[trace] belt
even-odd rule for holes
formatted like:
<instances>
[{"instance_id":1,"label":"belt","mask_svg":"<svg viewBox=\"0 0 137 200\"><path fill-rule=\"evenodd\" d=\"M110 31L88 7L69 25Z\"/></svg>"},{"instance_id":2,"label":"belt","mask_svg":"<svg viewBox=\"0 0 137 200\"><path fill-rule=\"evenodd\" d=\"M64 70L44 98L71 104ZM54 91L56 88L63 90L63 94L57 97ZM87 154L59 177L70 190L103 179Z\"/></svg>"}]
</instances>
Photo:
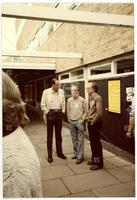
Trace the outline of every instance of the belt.
<instances>
[{"instance_id":1,"label":"belt","mask_svg":"<svg viewBox=\"0 0 137 200\"><path fill-rule=\"evenodd\" d=\"M73 122L80 121L78 120L73 120L69 119Z\"/></svg>"},{"instance_id":2,"label":"belt","mask_svg":"<svg viewBox=\"0 0 137 200\"><path fill-rule=\"evenodd\" d=\"M60 109L50 109L50 111L55 112L60 112L62 110Z\"/></svg>"}]
</instances>

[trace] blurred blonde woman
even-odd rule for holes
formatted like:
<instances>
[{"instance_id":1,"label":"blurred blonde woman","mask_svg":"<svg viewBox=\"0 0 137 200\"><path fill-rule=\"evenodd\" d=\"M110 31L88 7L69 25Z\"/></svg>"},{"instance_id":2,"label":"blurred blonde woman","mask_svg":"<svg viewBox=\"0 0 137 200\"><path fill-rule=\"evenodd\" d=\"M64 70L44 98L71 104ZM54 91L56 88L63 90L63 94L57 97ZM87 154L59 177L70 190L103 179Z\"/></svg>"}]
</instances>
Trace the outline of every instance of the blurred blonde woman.
<instances>
[{"instance_id":1,"label":"blurred blonde woman","mask_svg":"<svg viewBox=\"0 0 137 200\"><path fill-rule=\"evenodd\" d=\"M3 72L2 74L3 84L3 197L11 198L18 197L16 198L25 197L42 197L42 191L40 173L41 175L40 168L40 163L37 155L28 137L22 128L29 122L28 118L25 111L25 103L22 101L20 92L17 85L15 83L7 74Z\"/></svg>"}]
</instances>

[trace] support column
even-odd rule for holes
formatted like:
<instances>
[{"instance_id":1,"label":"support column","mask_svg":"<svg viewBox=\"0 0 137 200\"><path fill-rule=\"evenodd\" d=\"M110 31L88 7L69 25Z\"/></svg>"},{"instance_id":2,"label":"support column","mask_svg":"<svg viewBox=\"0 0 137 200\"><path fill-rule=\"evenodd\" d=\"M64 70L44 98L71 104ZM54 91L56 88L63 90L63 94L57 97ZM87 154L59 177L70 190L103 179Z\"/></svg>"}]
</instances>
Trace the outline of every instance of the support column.
<instances>
[{"instance_id":1,"label":"support column","mask_svg":"<svg viewBox=\"0 0 137 200\"><path fill-rule=\"evenodd\" d=\"M84 73L85 87L85 98L87 102L88 100L88 96L86 88L88 85L88 68L84 68Z\"/></svg>"},{"instance_id":2,"label":"support column","mask_svg":"<svg viewBox=\"0 0 137 200\"><path fill-rule=\"evenodd\" d=\"M117 61L112 61L111 64L111 73L113 74L117 74Z\"/></svg>"}]
</instances>

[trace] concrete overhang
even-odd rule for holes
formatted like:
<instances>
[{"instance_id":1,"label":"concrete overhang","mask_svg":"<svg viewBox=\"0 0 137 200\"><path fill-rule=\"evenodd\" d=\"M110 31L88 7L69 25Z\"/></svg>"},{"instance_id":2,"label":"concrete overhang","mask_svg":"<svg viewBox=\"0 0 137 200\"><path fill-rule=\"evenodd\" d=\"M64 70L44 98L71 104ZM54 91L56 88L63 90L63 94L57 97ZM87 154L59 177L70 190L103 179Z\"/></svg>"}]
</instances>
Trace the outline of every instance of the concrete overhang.
<instances>
[{"instance_id":1,"label":"concrete overhang","mask_svg":"<svg viewBox=\"0 0 137 200\"><path fill-rule=\"evenodd\" d=\"M38 6L34 6L22 5L21 4L15 5L11 3L6 4L6 3L2 5L2 17L8 17L25 19L34 20L47 21L51 21L69 23L83 24L100 25L105 25L124 26L133 27L134 25L134 17L132 16L123 15L111 14L95 12L76 11L66 10L62 10L54 8L50 8Z\"/></svg>"},{"instance_id":2,"label":"concrete overhang","mask_svg":"<svg viewBox=\"0 0 137 200\"><path fill-rule=\"evenodd\" d=\"M19 62L3 62L2 64L2 68L5 69L28 69L43 70L56 70L56 64L52 63L29 63L25 62L27 63Z\"/></svg>"},{"instance_id":3,"label":"concrete overhang","mask_svg":"<svg viewBox=\"0 0 137 200\"><path fill-rule=\"evenodd\" d=\"M18 57L28 57L43 58L63 58L82 59L83 55L82 57L82 53L66 52L50 52L40 51L42 52L38 51L24 51L18 50L20 51L6 51L2 53L2 56Z\"/></svg>"}]
</instances>

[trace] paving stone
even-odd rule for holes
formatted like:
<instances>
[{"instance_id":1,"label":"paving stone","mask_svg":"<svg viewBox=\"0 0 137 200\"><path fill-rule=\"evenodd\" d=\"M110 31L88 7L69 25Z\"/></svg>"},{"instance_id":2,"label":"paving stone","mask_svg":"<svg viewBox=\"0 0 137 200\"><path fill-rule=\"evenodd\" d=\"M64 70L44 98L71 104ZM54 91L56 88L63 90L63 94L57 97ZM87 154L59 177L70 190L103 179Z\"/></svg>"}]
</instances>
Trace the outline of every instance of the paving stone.
<instances>
[{"instance_id":1,"label":"paving stone","mask_svg":"<svg viewBox=\"0 0 137 200\"><path fill-rule=\"evenodd\" d=\"M72 138L71 135L70 131L68 135L67 133L64 137L63 135L63 138Z\"/></svg>"},{"instance_id":2,"label":"paving stone","mask_svg":"<svg viewBox=\"0 0 137 200\"><path fill-rule=\"evenodd\" d=\"M44 143L45 145L45 141L43 141L43 139L39 137L40 138L31 138L31 142L34 144L39 144Z\"/></svg>"},{"instance_id":3,"label":"paving stone","mask_svg":"<svg viewBox=\"0 0 137 200\"><path fill-rule=\"evenodd\" d=\"M44 154L38 155L39 157L39 158L41 166L42 167L50 166L50 165L46 158Z\"/></svg>"},{"instance_id":4,"label":"paving stone","mask_svg":"<svg viewBox=\"0 0 137 200\"><path fill-rule=\"evenodd\" d=\"M96 197L96 196L92 191L88 190L88 191L81 192L69 195L68 197Z\"/></svg>"},{"instance_id":5,"label":"paving stone","mask_svg":"<svg viewBox=\"0 0 137 200\"><path fill-rule=\"evenodd\" d=\"M41 150L37 149L36 151L39 158L39 159L44 160L46 160L47 154L48 153L44 150Z\"/></svg>"},{"instance_id":6,"label":"paving stone","mask_svg":"<svg viewBox=\"0 0 137 200\"><path fill-rule=\"evenodd\" d=\"M37 151L38 156L43 157L44 158L47 154L47 149L41 149L37 148L36 153Z\"/></svg>"},{"instance_id":7,"label":"paving stone","mask_svg":"<svg viewBox=\"0 0 137 200\"><path fill-rule=\"evenodd\" d=\"M67 157L67 159L62 159L56 156L53 156L53 162L51 164L52 166L56 165L60 165L69 163L73 163L74 160L72 160L70 154L65 154Z\"/></svg>"},{"instance_id":8,"label":"paving stone","mask_svg":"<svg viewBox=\"0 0 137 200\"><path fill-rule=\"evenodd\" d=\"M115 165L109 161L105 159L107 158L104 158L104 159L104 169L107 169L116 168L116 165Z\"/></svg>"},{"instance_id":9,"label":"paving stone","mask_svg":"<svg viewBox=\"0 0 137 200\"><path fill-rule=\"evenodd\" d=\"M64 146L66 144L72 144L72 140L71 137L63 137L63 142Z\"/></svg>"},{"instance_id":10,"label":"paving stone","mask_svg":"<svg viewBox=\"0 0 137 200\"><path fill-rule=\"evenodd\" d=\"M41 138L42 138L43 142L47 142L47 138L44 134Z\"/></svg>"},{"instance_id":11,"label":"paving stone","mask_svg":"<svg viewBox=\"0 0 137 200\"><path fill-rule=\"evenodd\" d=\"M103 149L103 156L104 158L109 157L111 157L117 156L111 152L107 151L108 150ZM112 158L112 159L113 159L114 158Z\"/></svg>"},{"instance_id":12,"label":"paving stone","mask_svg":"<svg viewBox=\"0 0 137 200\"><path fill-rule=\"evenodd\" d=\"M51 165L45 160L41 159L40 158L40 162L41 168L43 168Z\"/></svg>"},{"instance_id":13,"label":"paving stone","mask_svg":"<svg viewBox=\"0 0 137 200\"><path fill-rule=\"evenodd\" d=\"M69 128L63 127L62 132L62 137L70 135L70 131Z\"/></svg>"},{"instance_id":14,"label":"paving stone","mask_svg":"<svg viewBox=\"0 0 137 200\"><path fill-rule=\"evenodd\" d=\"M43 191L43 197L59 197L69 195L70 192L68 190L60 179L53 179L55 180L44 181L42 185Z\"/></svg>"},{"instance_id":15,"label":"paving stone","mask_svg":"<svg viewBox=\"0 0 137 200\"><path fill-rule=\"evenodd\" d=\"M113 157L108 157L105 159L112 163L116 166L118 167L130 165L134 165L133 164L117 156Z\"/></svg>"},{"instance_id":16,"label":"paving stone","mask_svg":"<svg viewBox=\"0 0 137 200\"><path fill-rule=\"evenodd\" d=\"M46 159L47 161L48 156L47 149L41 149L37 148L36 151L39 157L45 160ZM52 156L56 156L55 152L53 150L52 155Z\"/></svg>"},{"instance_id":17,"label":"paving stone","mask_svg":"<svg viewBox=\"0 0 137 200\"><path fill-rule=\"evenodd\" d=\"M33 141L34 140L40 140L41 142L42 138L42 135L38 135L38 133L35 134L31 133L29 133L31 134L27 136Z\"/></svg>"},{"instance_id":18,"label":"paving stone","mask_svg":"<svg viewBox=\"0 0 137 200\"><path fill-rule=\"evenodd\" d=\"M88 143L84 145L84 152L88 152L90 155L91 158L91 150L90 143L89 145Z\"/></svg>"},{"instance_id":19,"label":"paving stone","mask_svg":"<svg viewBox=\"0 0 137 200\"><path fill-rule=\"evenodd\" d=\"M73 153L73 147L72 143L68 144L62 144L63 150L64 155L65 154L69 153ZM56 147L55 146L53 147L54 151L56 151Z\"/></svg>"},{"instance_id":20,"label":"paving stone","mask_svg":"<svg viewBox=\"0 0 137 200\"><path fill-rule=\"evenodd\" d=\"M81 192L87 190L93 189L94 188L101 187L109 185L111 185L119 183L117 180L107 173L102 169L102 170L95 171L91 171L90 173L81 174L79 175L75 175L67 177L62 178L63 181L67 187L71 192L72 193L76 193Z\"/></svg>"},{"instance_id":21,"label":"paving stone","mask_svg":"<svg viewBox=\"0 0 137 200\"><path fill-rule=\"evenodd\" d=\"M46 143L40 143L42 144L38 143L37 144L38 148L42 150L46 150L47 148L47 147Z\"/></svg>"},{"instance_id":22,"label":"paving stone","mask_svg":"<svg viewBox=\"0 0 137 200\"><path fill-rule=\"evenodd\" d=\"M85 138L84 140L84 144L86 144L90 145L90 141L89 140Z\"/></svg>"},{"instance_id":23,"label":"paving stone","mask_svg":"<svg viewBox=\"0 0 137 200\"><path fill-rule=\"evenodd\" d=\"M75 164L76 160L73 160L73 163L69 163L66 165L70 166L68 167L72 169L72 170L75 174L79 174L87 172L91 171L89 169L89 165L87 165L85 161L80 164L76 164L76 162Z\"/></svg>"},{"instance_id":24,"label":"paving stone","mask_svg":"<svg viewBox=\"0 0 137 200\"><path fill-rule=\"evenodd\" d=\"M64 153L70 152L69 148L70 148L72 152L73 148L72 141L70 138L70 142L64 140L64 137L62 141L62 145L63 153ZM56 152L56 142L54 137L53 140L53 151ZM67 152L65 152L65 151L66 151Z\"/></svg>"},{"instance_id":25,"label":"paving stone","mask_svg":"<svg viewBox=\"0 0 137 200\"><path fill-rule=\"evenodd\" d=\"M88 161L89 160L91 159L91 154L92 156L91 151L92 150L86 151L86 149L87 149L86 147L84 154L84 159Z\"/></svg>"},{"instance_id":26,"label":"paving stone","mask_svg":"<svg viewBox=\"0 0 137 200\"><path fill-rule=\"evenodd\" d=\"M53 166L42 168L42 180L47 180L63 177L73 175L74 173L70 170L68 166L64 165L60 165L58 166Z\"/></svg>"},{"instance_id":27,"label":"paving stone","mask_svg":"<svg viewBox=\"0 0 137 200\"><path fill-rule=\"evenodd\" d=\"M125 166L127 167L122 167L111 169L107 169L107 172L114 176L116 178L121 182L123 182L134 181L135 179L135 170L133 166Z\"/></svg>"},{"instance_id":28,"label":"paving stone","mask_svg":"<svg viewBox=\"0 0 137 200\"><path fill-rule=\"evenodd\" d=\"M135 197L135 186L134 182L131 182L127 183L121 184L109 186L103 188L93 189L93 192L99 197Z\"/></svg>"}]
</instances>

